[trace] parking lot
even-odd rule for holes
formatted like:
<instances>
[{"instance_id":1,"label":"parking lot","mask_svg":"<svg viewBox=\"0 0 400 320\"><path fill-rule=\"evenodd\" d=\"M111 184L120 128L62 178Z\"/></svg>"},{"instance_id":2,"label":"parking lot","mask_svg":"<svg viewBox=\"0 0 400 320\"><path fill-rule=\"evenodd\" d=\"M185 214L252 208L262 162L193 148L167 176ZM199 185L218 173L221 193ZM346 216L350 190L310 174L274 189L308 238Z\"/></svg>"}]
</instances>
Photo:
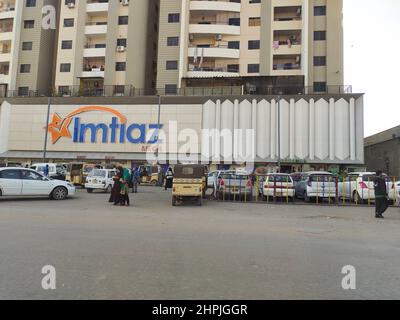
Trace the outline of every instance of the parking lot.
<instances>
[{"instance_id":1,"label":"parking lot","mask_svg":"<svg viewBox=\"0 0 400 320\"><path fill-rule=\"evenodd\" d=\"M375 220L373 208L365 206L351 207L288 204L205 201L202 207L190 205L171 207L171 192L157 187L139 187L139 193L131 196L132 205L128 207L114 206L108 203L108 195L103 193L88 194L85 190L79 190L74 198L63 201L55 201L44 199L0 199L0 299L303 299L400 299L400 208L389 208L384 220ZM342 268L345 264L355 266L357 274L357 290L342 290ZM48 291L43 290L41 268L46 265L53 265L57 272L57 289Z\"/></svg>"}]
</instances>

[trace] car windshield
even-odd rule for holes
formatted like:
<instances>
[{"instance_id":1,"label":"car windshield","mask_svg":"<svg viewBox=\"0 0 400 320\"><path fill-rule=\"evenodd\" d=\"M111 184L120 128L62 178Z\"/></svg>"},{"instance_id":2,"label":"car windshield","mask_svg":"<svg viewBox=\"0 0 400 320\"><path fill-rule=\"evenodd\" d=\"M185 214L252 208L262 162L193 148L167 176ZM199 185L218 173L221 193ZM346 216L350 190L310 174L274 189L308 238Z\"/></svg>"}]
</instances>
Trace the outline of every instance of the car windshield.
<instances>
[{"instance_id":1,"label":"car windshield","mask_svg":"<svg viewBox=\"0 0 400 320\"><path fill-rule=\"evenodd\" d=\"M248 178L247 176L243 175L239 175L223 173L223 174L220 175L220 178L224 179L228 179L243 180L247 180Z\"/></svg>"},{"instance_id":2,"label":"car windshield","mask_svg":"<svg viewBox=\"0 0 400 320\"><path fill-rule=\"evenodd\" d=\"M329 181L333 182L334 180L332 176L330 175L311 175L310 178L311 181L314 182L329 182Z\"/></svg>"},{"instance_id":3,"label":"car windshield","mask_svg":"<svg viewBox=\"0 0 400 320\"><path fill-rule=\"evenodd\" d=\"M373 181L373 180L375 176L373 175L363 175L362 180L364 182Z\"/></svg>"},{"instance_id":4,"label":"car windshield","mask_svg":"<svg viewBox=\"0 0 400 320\"><path fill-rule=\"evenodd\" d=\"M92 170L89 174L89 176L94 177L106 177L106 171L104 170L99 169L96 169Z\"/></svg>"},{"instance_id":5,"label":"car windshield","mask_svg":"<svg viewBox=\"0 0 400 320\"><path fill-rule=\"evenodd\" d=\"M282 175L278 175L274 176L270 176L269 179L270 181L274 181L274 178L276 182L292 182L292 180L290 176Z\"/></svg>"}]
</instances>

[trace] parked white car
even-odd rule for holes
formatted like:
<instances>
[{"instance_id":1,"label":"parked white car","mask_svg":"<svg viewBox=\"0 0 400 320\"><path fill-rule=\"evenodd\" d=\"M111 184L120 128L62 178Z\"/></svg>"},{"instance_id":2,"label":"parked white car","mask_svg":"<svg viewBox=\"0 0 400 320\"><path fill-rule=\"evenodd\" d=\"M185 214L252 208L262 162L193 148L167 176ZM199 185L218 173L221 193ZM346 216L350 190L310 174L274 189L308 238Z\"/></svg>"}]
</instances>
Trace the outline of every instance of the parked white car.
<instances>
[{"instance_id":1,"label":"parked white car","mask_svg":"<svg viewBox=\"0 0 400 320\"><path fill-rule=\"evenodd\" d=\"M311 201L311 199L336 199L336 182L334 177L331 173L327 172L308 172L302 174L301 180L296 184L295 191L296 197L303 198L307 202Z\"/></svg>"},{"instance_id":2,"label":"parked white car","mask_svg":"<svg viewBox=\"0 0 400 320\"><path fill-rule=\"evenodd\" d=\"M212 188L216 185L217 185L218 176L223 172L226 173L234 173L237 171L233 170L215 170L217 171L212 171L208 173L207 180L207 184L208 188Z\"/></svg>"},{"instance_id":3,"label":"parked white car","mask_svg":"<svg viewBox=\"0 0 400 320\"><path fill-rule=\"evenodd\" d=\"M265 176L267 177L262 177L262 182L261 180L259 192L263 199L267 199L267 197L288 198L292 201L295 195L294 184L292 177L288 174L282 174L272 174Z\"/></svg>"},{"instance_id":4,"label":"parked white car","mask_svg":"<svg viewBox=\"0 0 400 320\"><path fill-rule=\"evenodd\" d=\"M355 172L349 174L344 180L338 182L338 187L339 197L349 199L354 202L358 201L367 202L369 198L369 200L375 200L374 184L375 172ZM386 177L386 181L387 191L389 199L395 202L396 198L400 191L400 182L393 183L393 181L390 177Z\"/></svg>"},{"instance_id":5,"label":"parked white car","mask_svg":"<svg viewBox=\"0 0 400 320\"><path fill-rule=\"evenodd\" d=\"M75 187L70 183L59 180L53 180L46 177L32 169L24 168L9 168L0 168L0 196L47 196L56 200L63 200L75 194Z\"/></svg>"},{"instance_id":6,"label":"parked white car","mask_svg":"<svg viewBox=\"0 0 400 320\"><path fill-rule=\"evenodd\" d=\"M92 193L95 190L100 190L104 192L108 192L110 193L114 184L113 178L116 174L116 170L114 169L93 169L89 174L86 180L85 187L86 188L88 193Z\"/></svg>"},{"instance_id":7,"label":"parked white car","mask_svg":"<svg viewBox=\"0 0 400 320\"><path fill-rule=\"evenodd\" d=\"M348 176L340 181L338 181L338 189L339 197L343 199L343 197L352 201L367 201L368 199L373 200L375 199L374 186L374 182L375 172L355 172L348 174Z\"/></svg>"}]
</instances>

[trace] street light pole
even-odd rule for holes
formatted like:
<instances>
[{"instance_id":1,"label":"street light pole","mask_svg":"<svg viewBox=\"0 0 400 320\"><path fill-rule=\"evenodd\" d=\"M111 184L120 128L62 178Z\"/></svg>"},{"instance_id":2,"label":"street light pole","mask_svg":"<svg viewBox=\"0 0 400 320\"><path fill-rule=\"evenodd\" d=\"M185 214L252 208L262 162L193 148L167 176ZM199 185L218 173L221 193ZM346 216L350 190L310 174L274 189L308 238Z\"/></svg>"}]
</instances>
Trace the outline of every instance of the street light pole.
<instances>
[{"instance_id":1,"label":"street light pole","mask_svg":"<svg viewBox=\"0 0 400 320\"><path fill-rule=\"evenodd\" d=\"M43 155L43 162L46 162L47 154L47 150L48 132L49 121L50 115L51 99L52 98L48 97L48 102L47 115L46 119L45 134L44 142Z\"/></svg>"},{"instance_id":2,"label":"street light pole","mask_svg":"<svg viewBox=\"0 0 400 320\"><path fill-rule=\"evenodd\" d=\"M278 142L277 146L278 150L278 171L280 174L281 170L281 138L280 133L281 135L280 124L280 102L281 98L279 94L278 97L278 113L277 111L278 117Z\"/></svg>"},{"instance_id":3,"label":"street light pole","mask_svg":"<svg viewBox=\"0 0 400 320\"><path fill-rule=\"evenodd\" d=\"M157 163L158 165L159 159L159 143L160 125L161 107L161 94L158 94L158 112L157 129L157 133L156 137L157 145L156 149Z\"/></svg>"}]
</instances>

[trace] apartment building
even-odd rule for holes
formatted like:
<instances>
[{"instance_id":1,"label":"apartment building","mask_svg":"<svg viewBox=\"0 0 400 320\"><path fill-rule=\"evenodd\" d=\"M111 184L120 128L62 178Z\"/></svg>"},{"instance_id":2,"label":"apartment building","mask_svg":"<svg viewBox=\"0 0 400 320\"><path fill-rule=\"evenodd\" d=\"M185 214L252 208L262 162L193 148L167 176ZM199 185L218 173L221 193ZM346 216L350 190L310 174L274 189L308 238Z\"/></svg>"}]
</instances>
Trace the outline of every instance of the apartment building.
<instances>
[{"instance_id":1,"label":"apartment building","mask_svg":"<svg viewBox=\"0 0 400 320\"><path fill-rule=\"evenodd\" d=\"M322 92L331 90L340 92L343 88L343 55L342 0L216 0L212 1L202 0L160 0L160 25L157 87L165 89L166 93L175 93L179 88L202 87L236 87L241 93L245 91L261 93L270 93L266 89L292 86L305 89L305 93Z\"/></svg>"},{"instance_id":2,"label":"apartment building","mask_svg":"<svg viewBox=\"0 0 400 320\"><path fill-rule=\"evenodd\" d=\"M48 94L52 86L52 80L53 56L54 52L53 47L57 30L42 28L42 11L43 7L49 5L56 10L59 1L55 0L4 0L0 2L0 96L11 95L29 95L32 91L36 94Z\"/></svg>"},{"instance_id":3,"label":"apartment building","mask_svg":"<svg viewBox=\"0 0 400 320\"><path fill-rule=\"evenodd\" d=\"M129 95L135 88L150 88L155 85L156 70L153 66L157 57L157 48L156 44L158 32L158 0L66 0L61 2L60 15L59 34L57 48L57 59L55 84L56 90L64 96L78 91L92 95Z\"/></svg>"}]
</instances>

